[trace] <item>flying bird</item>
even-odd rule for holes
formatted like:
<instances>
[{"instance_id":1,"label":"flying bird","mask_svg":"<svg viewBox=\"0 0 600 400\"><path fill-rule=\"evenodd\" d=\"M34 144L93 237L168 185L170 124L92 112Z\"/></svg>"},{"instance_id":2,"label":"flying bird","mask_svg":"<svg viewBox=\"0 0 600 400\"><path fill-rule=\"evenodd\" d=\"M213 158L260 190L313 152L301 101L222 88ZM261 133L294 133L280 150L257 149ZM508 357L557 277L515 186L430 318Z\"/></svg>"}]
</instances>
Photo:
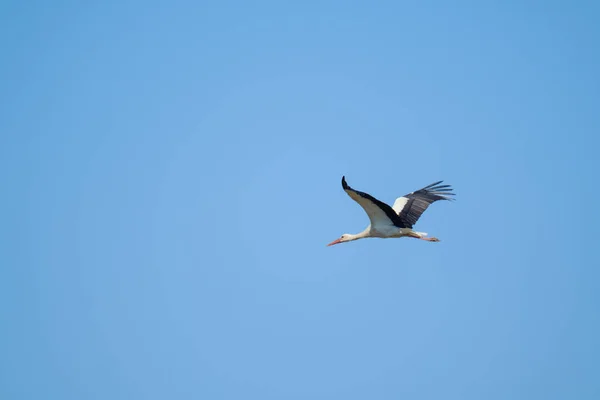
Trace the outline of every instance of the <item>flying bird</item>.
<instances>
[{"instance_id":1,"label":"flying bird","mask_svg":"<svg viewBox=\"0 0 600 400\"><path fill-rule=\"evenodd\" d=\"M342 180L342 186L345 192L364 209L370 220L369 226L359 234L344 234L339 238L328 244L328 246L370 237L385 238L394 238L409 237L432 242L440 242L436 237L427 237L427 233L413 231L413 226L428 207L433 203L439 200L455 200L451 196L455 195L449 185L441 185L442 181L435 182L421 189L398 198L391 207L387 204L366 193L354 189L349 186L343 175Z\"/></svg>"}]
</instances>

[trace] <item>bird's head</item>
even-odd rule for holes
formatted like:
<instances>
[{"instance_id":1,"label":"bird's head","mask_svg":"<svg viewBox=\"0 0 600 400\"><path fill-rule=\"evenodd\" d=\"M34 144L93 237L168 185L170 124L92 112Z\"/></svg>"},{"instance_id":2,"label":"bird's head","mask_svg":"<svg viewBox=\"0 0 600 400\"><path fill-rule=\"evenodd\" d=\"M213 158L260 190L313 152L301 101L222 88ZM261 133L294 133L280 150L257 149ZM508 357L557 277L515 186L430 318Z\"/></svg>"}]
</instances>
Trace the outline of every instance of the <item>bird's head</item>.
<instances>
[{"instance_id":1,"label":"bird's head","mask_svg":"<svg viewBox=\"0 0 600 400\"><path fill-rule=\"evenodd\" d=\"M331 246L337 244L354 240L353 236L349 234L343 234L341 237L328 244L327 246Z\"/></svg>"}]
</instances>

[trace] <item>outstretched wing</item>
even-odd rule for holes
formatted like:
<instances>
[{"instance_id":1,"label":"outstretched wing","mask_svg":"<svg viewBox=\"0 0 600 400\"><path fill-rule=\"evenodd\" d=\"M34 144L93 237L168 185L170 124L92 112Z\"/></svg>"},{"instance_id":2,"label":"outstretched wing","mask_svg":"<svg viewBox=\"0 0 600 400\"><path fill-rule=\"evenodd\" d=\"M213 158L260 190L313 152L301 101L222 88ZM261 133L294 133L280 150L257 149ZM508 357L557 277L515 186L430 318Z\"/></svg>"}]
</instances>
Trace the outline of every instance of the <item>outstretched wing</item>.
<instances>
[{"instance_id":1,"label":"outstretched wing","mask_svg":"<svg viewBox=\"0 0 600 400\"><path fill-rule=\"evenodd\" d=\"M399 220L398 214L387 204L366 193L352 189L346 182L344 175L342 178L342 186L345 192L364 209L370 220L372 228L373 227L384 225L396 225Z\"/></svg>"},{"instance_id":2,"label":"outstretched wing","mask_svg":"<svg viewBox=\"0 0 600 400\"><path fill-rule=\"evenodd\" d=\"M439 185L444 181L439 181L421 189L396 199L392 208L397 214L404 227L408 228L412 228L413 226L428 207L437 200L454 200L447 196L453 196L451 185Z\"/></svg>"}]
</instances>

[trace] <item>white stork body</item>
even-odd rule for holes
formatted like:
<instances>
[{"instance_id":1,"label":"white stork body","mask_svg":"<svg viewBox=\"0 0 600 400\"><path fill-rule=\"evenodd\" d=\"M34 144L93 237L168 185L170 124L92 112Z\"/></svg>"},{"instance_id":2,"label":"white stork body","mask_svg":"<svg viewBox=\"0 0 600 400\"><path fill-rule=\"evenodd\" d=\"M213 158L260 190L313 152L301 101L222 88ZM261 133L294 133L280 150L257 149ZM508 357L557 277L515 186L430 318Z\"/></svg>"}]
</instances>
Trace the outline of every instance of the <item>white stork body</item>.
<instances>
[{"instance_id":1,"label":"white stork body","mask_svg":"<svg viewBox=\"0 0 600 400\"><path fill-rule=\"evenodd\" d=\"M336 244L370 237L389 238L411 237L437 243L439 239L432 237L426 237L427 233L413 231L413 226L431 203L440 200L451 200L449 196L454 195L451 191L450 185L440 185L441 181L435 183L396 199L392 207L368 194L351 188L346 182L345 177L341 177L343 190L364 209L370 220L370 224L363 232L356 234L346 234L327 245L330 246Z\"/></svg>"}]
</instances>

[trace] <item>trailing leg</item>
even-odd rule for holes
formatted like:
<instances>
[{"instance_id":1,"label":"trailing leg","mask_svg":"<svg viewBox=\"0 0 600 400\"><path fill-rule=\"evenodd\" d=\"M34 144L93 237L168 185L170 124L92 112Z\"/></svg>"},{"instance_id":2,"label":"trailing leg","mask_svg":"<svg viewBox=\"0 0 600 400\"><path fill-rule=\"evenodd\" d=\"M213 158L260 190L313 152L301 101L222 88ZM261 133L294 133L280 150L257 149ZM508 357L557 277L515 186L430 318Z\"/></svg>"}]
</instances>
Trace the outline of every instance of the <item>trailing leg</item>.
<instances>
[{"instance_id":1,"label":"trailing leg","mask_svg":"<svg viewBox=\"0 0 600 400\"><path fill-rule=\"evenodd\" d=\"M414 238L431 242L439 242L440 240L434 237L426 237L426 235L425 233L413 232L415 231L407 233L407 236Z\"/></svg>"}]
</instances>

